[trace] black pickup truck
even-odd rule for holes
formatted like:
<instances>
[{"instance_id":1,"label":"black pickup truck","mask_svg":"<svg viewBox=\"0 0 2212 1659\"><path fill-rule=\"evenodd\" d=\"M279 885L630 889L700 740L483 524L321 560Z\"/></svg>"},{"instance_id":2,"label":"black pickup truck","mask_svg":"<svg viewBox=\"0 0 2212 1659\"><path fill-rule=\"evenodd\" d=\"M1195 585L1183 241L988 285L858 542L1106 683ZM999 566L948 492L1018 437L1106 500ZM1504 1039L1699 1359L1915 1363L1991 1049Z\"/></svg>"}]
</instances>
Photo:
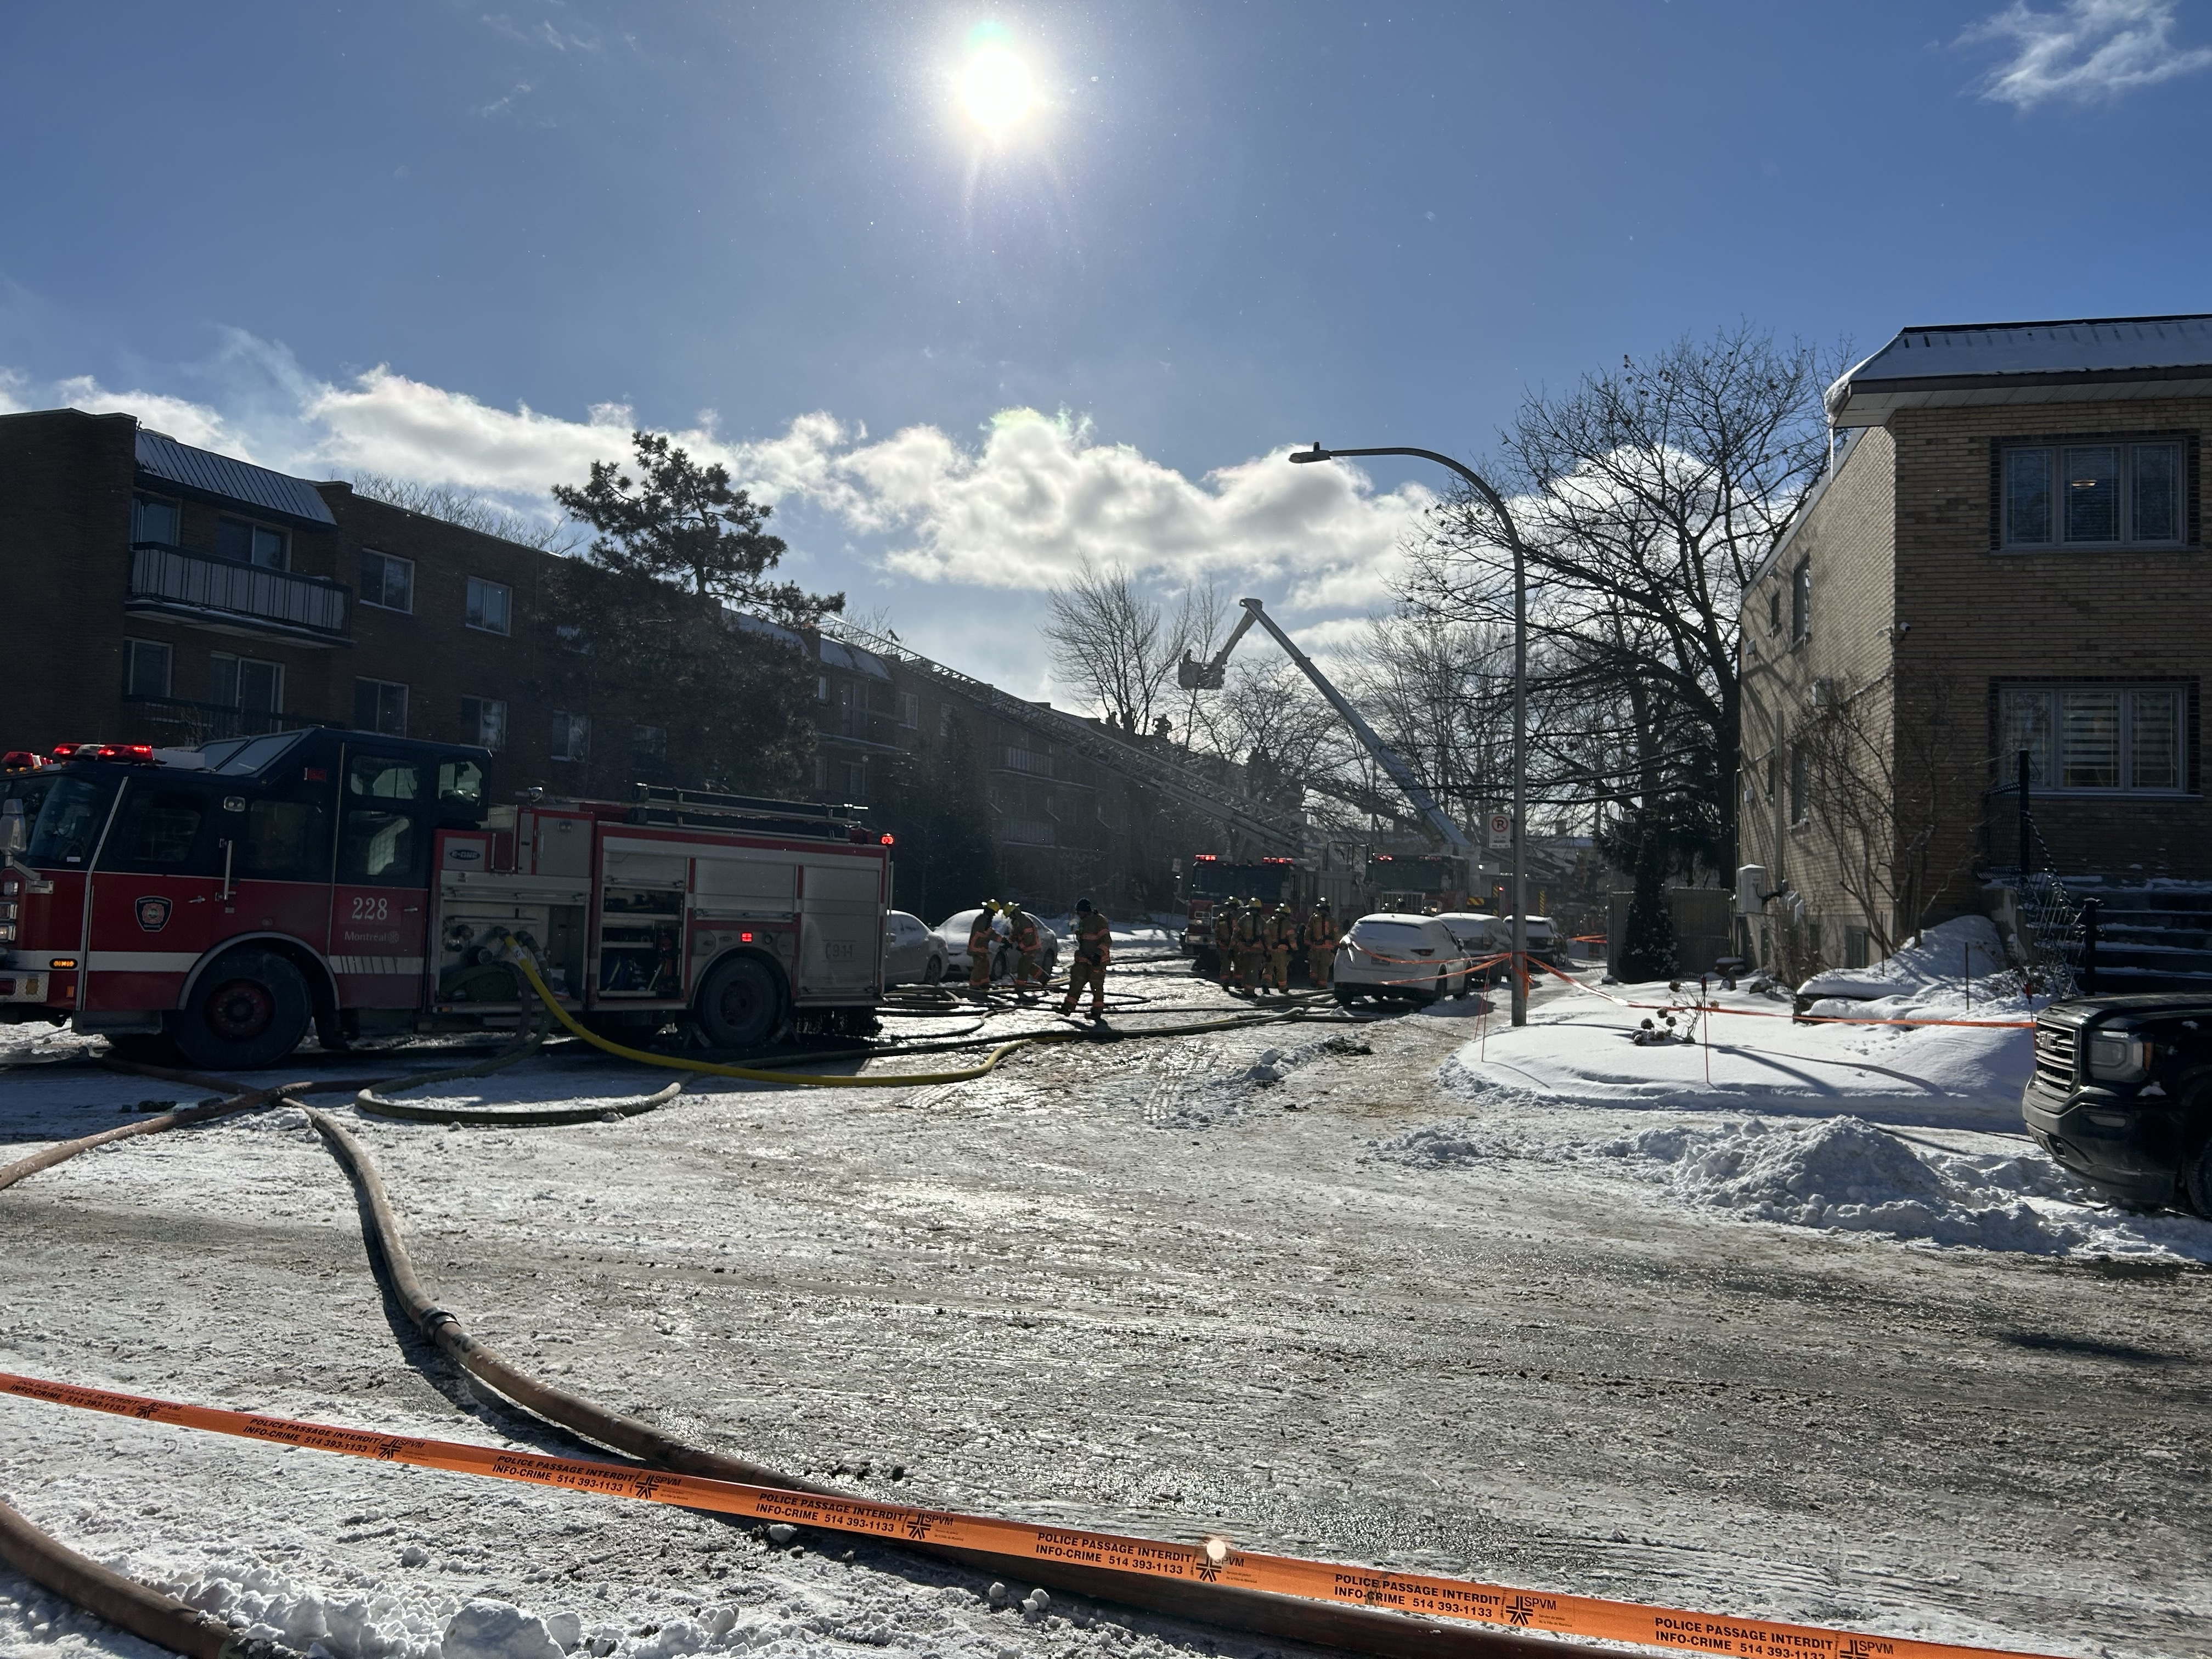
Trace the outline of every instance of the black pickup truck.
<instances>
[{"instance_id":1,"label":"black pickup truck","mask_svg":"<svg viewBox=\"0 0 2212 1659\"><path fill-rule=\"evenodd\" d=\"M2026 1127L2051 1157L2106 1197L2127 1205L2185 1208L2212 1219L2212 996L2150 994L2081 998L2054 1005L2039 1015L2035 1030L2035 1069L2021 1103Z\"/></svg>"}]
</instances>

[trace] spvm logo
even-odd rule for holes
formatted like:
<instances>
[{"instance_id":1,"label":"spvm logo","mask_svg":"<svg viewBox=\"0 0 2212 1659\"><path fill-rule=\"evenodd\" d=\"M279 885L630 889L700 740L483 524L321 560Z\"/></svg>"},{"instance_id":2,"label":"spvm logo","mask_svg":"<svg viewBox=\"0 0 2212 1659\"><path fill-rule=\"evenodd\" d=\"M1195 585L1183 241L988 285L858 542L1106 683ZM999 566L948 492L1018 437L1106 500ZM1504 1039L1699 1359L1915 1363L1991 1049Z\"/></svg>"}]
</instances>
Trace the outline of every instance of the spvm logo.
<instances>
[{"instance_id":1,"label":"spvm logo","mask_svg":"<svg viewBox=\"0 0 2212 1659\"><path fill-rule=\"evenodd\" d=\"M143 930L151 933L161 931L169 921L173 903L168 897L146 896L135 901L135 913L137 922Z\"/></svg>"}]
</instances>

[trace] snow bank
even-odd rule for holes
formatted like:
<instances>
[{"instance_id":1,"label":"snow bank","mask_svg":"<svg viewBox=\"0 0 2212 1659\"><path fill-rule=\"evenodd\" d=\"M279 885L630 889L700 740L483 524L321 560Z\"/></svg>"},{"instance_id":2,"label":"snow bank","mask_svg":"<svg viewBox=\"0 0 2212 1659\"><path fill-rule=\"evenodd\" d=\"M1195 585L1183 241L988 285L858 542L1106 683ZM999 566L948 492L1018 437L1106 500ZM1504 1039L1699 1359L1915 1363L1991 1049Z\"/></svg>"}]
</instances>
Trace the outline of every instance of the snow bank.
<instances>
[{"instance_id":1,"label":"snow bank","mask_svg":"<svg viewBox=\"0 0 2212 1659\"><path fill-rule=\"evenodd\" d=\"M1912 1142L1854 1116L1819 1122L1774 1124L1758 1119L1718 1126L1658 1128L1601 1145L1597 1154L1656 1165L1656 1176L1680 1203L1733 1212L1745 1218L1887 1235L1902 1239L2039 1255L2112 1255L2212 1261L2212 1224L2183 1216L2135 1216L2106 1207L2039 1152L1975 1155Z\"/></svg>"},{"instance_id":2,"label":"snow bank","mask_svg":"<svg viewBox=\"0 0 2212 1659\"><path fill-rule=\"evenodd\" d=\"M1811 977L1797 988L1799 995L1820 999L1882 1000L1916 1004L1930 998L1941 1002L1964 1001L1968 983L1992 980L2007 968L1997 929L1989 919L1977 915L1960 918L1924 929L1918 944L1908 942L1881 963L1860 969L1832 969Z\"/></svg>"},{"instance_id":3,"label":"snow bank","mask_svg":"<svg viewBox=\"0 0 2212 1659\"><path fill-rule=\"evenodd\" d=\"M1617 1002L1572 993L1539 1003L1522 1029L1494 1022L1478 1041L1462 1047L1438 1074L1445 1090L1468 1100L1521 1101L1568 1106L1850 1113L1887 1121L2017 1129L2019 1101L2033 1067L2031 1022L2039 1003L2016 995L1968 997L1963 980L1931 978L1907 987L1901 963L1893 994L1873 1001L1829 1000L1813 1012L1853 1020L1978 1021L1978 1024L1793 1024L1786 1005L1743 991L1705 993L1715 1012L1693 1017L1686 1007L1698 994L1670 994L1664 983L1619 988ZM1634 1040L1644 1020L1662 1024L1671 1003L1678 1030L1696 1038L1639 1045Z\"/></svg>"}]
</instances>

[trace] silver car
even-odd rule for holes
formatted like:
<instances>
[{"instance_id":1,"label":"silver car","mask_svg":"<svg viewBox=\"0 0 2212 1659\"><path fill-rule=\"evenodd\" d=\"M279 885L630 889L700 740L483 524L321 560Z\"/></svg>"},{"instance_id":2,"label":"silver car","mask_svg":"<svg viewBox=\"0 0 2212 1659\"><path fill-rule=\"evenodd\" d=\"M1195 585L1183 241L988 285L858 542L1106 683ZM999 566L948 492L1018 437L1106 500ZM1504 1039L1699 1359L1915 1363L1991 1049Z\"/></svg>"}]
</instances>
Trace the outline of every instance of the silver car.
<instances>
[{"instance_id":1,"label":"silver car","mask_svg":"<svg viewBox=\"0 0 2212 1659\"><path fill-rule=\"evenodd\" d=\"M941 939L915 915L894 909L885 914L884 984L887 987L905 983L936 984L945 976L948 957Z\"/></svg>"},{"instance_id":2,"label":"silver car","mask_svg":"<svg viewBox=\"0 0 2212 1659\"><path fill-rule=\"evenodd\" d=\"M945 973L965 981L969 972L968 939L981 907L975 907L952 915L934 930L935 937L945 950ZM1016 965L1007 937L1006 919L1002 916L997 920L998 943L994 951L994 979L1012 979ZM1050 981L1056 969L1060 939L1051 927L1040 922L1040 939L1045 981Z\"/></svg>"}]
</instances>

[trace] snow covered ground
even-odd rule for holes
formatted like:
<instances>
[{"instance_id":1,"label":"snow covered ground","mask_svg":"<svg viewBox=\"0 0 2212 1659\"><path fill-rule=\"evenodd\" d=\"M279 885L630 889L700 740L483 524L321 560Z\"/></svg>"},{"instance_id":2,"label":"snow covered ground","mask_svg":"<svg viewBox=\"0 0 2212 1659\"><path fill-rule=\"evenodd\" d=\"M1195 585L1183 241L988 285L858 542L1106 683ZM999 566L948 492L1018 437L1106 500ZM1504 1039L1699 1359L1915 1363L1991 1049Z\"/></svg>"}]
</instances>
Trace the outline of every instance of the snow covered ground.
<instances>
[{"instance_id":1,"label":"snow covered ground","mask_svg":"<svg viewBox=\"0 0 2212 1659\"><path fill-rule=\"evenodd\" d=\"M2204 1655L2212 1598L2212 1389L2203 1224L2091 1212L2015 1131L2013 1033L1714 1021L1715 1048L1631 1041L1643 1013L1554 988L1520 1033L1466 1004L1376 1024L1031 1050L975 1084L869 1094L703 1082L652 1115L548 1130L459 1130L343 1115L380 1163L430 1290L487 1341L586 1395L762 1461L908 1500L1458 1572L1504 1582L2070 1654ZM338 1459L0 1399L0 1494L79 1549L331 1659L550 1659L561 1650L647 1659L696 1652L1018 1659L1282 1650L1076 1600L1031 1615L953 1569L813 1535L796 1553L685 1512ZM386 1304L367 1267L351 1190L295 1109L107 1148L0 1194L0 1368L186 1400L573 1455L592 1454L461 1378ZM64 1064L0 1074L0 1161L191 1090ZM0 1655L151 1654L0 1574ZM639 1073L592 1058L545 1057L471 1088L491 1103L634 1097ZM1184 1019L1224 1000L1170 961L1117 970L1118 1020ZM0 1060L69 1059L76 1039L15 1027Z\"/></svg>"}]
</instances>

